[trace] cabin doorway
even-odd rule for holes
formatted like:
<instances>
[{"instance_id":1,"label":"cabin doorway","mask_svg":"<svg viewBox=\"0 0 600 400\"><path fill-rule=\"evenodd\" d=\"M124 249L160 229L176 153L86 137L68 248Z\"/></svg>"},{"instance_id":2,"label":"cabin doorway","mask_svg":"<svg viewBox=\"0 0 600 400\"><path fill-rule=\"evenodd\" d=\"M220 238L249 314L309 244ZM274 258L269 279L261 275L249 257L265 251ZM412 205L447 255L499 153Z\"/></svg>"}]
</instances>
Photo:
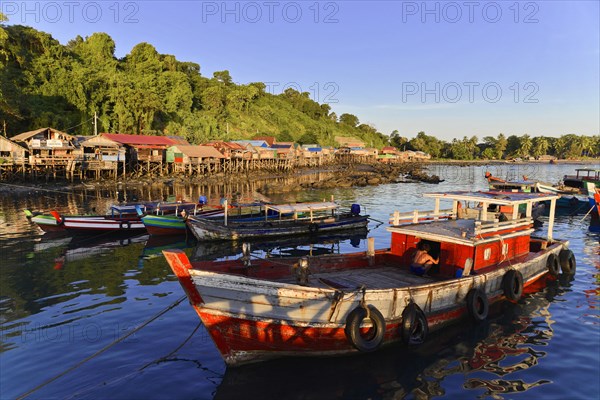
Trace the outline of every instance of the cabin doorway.
<instances>
[{"instance_id":1,"label":"cabin doorway","mask_svg":"<svg viewBox=\"0 0 600 400\"><path fill-rule=\"evenodd\" d=\"M440 258L441 252L441 243L439 242L423 239L419 242L429 245L429 250L428 252L431 257L439 260L438 264L435 264L429 269L428 274L436 274L440 272L440 266L444 261Z\"/></svg>"}]
</instances>

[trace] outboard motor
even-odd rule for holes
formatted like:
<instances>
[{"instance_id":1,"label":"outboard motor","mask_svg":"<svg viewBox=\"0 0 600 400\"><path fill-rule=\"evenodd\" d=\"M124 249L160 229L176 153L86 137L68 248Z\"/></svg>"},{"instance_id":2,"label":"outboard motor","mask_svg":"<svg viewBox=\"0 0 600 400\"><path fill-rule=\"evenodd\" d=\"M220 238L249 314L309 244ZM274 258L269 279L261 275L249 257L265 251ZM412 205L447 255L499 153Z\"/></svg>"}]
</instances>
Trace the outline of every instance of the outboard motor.
<instances>
[{"instance_id":1,"label":"outboard motor","mask_svg":"<svg viewBox=\"0 0 600 400\"><path fill-rule=\"evenodd\" d=\"M359 215L361 211L361 208L359 204L352 204L351 207L351 214L354 215Z\"/></svg>"},{"instance_id":2,"label":"outboard motor","mask_svg":"<svg viewBox=\"0 0 600 400\"><path fill-rule=\"evenodd\" d=\"M204 205L207 204L207 197L203 195L201 197L200 195L198 202L200 205Z\"/></svg>"}]
</instances>

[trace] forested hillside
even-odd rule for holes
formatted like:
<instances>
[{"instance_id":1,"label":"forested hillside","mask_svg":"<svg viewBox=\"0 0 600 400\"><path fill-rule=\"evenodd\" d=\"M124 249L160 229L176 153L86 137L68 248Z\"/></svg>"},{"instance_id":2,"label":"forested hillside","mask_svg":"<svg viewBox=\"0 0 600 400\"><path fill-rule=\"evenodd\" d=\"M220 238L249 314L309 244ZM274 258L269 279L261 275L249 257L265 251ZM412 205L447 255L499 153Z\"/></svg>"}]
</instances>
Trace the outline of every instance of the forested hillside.
<instances>
[{"instance_id":1,"label":"forested hillside","mask_svg":"<svg viewBox=\"0 0 600 400\"><path fill-rule=\"evenodd\" d=\"M327 104L320 104L310 99L308 94L289 89L279 95L267 94L264 83L235 84L228 71L215 72L211 78L202 76L200 64L179 61L172 55L159 54L151 44L139 43L122 60L115 57L115 42L106 33L96 33L86 38L76 37L66 45L62 45L48 34L25 26L3 26L0 35L0 58L3 62L0 77L0 123L6 122L9 135L41 127L51 126L72 134L93 134L91 119L96 112L99 119L98 131L143 134L182 135L194 144L213 139L233 140L250 138L258 134L275 136L281 141L293 140L302 143L319 143L323 145L334 145L334 136L351 136L362 139L368 146L382 147L389 138L368 125L360 124L356 116L344 114L338 118Z\"/></svg>"},{"instance_id":2,"label":"forested hillside","mask_svg":"<svg viewBox=\"0 0 600 400\"><path fill-rule=\"evenodd\" d=\"M309 93L303 93L290 89L279 95L268 93L264 83L235 84L228 71L216 71L212 77L203 77L199 63L178 61L173 55L159 54L151 44L139 43L122 60L115 57L115 41L106 33L96 33L87 38L77 37L64 46L47 34L28 27L0 25L0 130L6 129L8 136L43 127L52 127L73 134L93 134L92 118L96 112L99 119L98 131L141 134L180 135L195 145L213 139L229 140L248 139L257 136L274 136L280 141L294 141L302 144L317 143L326 146L335 146L334 136L348 136L361 139L367 146L380 148L389 144L404 150L420 150L439 158L466 160L539 156L547 154L563 158L599 157L600 153L600 135L585 136L572 133L556 138L523 134L506 136L501 133L496 136L455 138L450 143L419 131L414 138L403 137L396 130L388 137L367 124L361 124L357 116L350 114L335 115L328 104L320 104L310 99ZM6 20L0 13L0 22Z\"/></svg>"}]
</instances>

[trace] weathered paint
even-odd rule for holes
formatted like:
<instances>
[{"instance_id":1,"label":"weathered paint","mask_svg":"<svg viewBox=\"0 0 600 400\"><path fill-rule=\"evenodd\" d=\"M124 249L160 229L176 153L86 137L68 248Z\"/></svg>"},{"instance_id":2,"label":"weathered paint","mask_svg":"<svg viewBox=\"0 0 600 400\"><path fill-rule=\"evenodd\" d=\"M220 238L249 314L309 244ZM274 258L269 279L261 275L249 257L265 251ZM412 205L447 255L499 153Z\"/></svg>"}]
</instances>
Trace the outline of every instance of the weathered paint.
<instances>
[{"instance_id":1,"label":"weathered paint","mask_svg":"<svg viewBox=\"0 0 600 400\"><path fill-rule=\"evenodd\" d=\"M166 251L165 255L226 362L231 366L284 355L317 355L350 353L356 351L344 334L345 321L349 313L360 304L363 295L360 289L338 289L322 285L316 287L284 282L286 276L293 277L290 267L265 261L246 269L240 261L228 261L220 265L216 262L212 272L198 268L206 263L190 264L184 253ZM466 315L466 295L471 288L480 288L493 303L502 299L502 278L509 268L518 269L523 275L526 288L547 275L546 260L549 254L558 254L565 244L558 242L545 249L502 264L497 268L481 274L457 279L434 281L409 275L405 266L398 266L399 255L388 252L377 251L374 264L380 266L385 263L395 264L397 268L370 268L366 253L316 258L315 272L311 268L313 283L321 276L335 280L336 274L342 278L352 271L355 276L364 270L368 279L368 270L402 275L416 283L405 287L367 288L364 293L365 302L376 307L386 318L385 344L400 340L398 328L404 307L412 300L425 312L431 330L436 330ZM336 305L336 293L341 294Z\"/></svg>"},{"instance_id":2,"label":"weathered paint","mask_svg":"<svg viewBox=\"0 0 600 400\"><path fill-rule=\"evenodd\" d=\"M238 221L230 223L226 226L223 222L209 219L191 217L186 222L191 231L198 240L237 240L270 237L300 235L321 232L328 232L338 230L363 228L367 226L368 222L367 216L352 216L348 215L337 218L330 217L323 219L316 219L311 222L297 220L249 222Z\"/></svg>"}]
</instances>

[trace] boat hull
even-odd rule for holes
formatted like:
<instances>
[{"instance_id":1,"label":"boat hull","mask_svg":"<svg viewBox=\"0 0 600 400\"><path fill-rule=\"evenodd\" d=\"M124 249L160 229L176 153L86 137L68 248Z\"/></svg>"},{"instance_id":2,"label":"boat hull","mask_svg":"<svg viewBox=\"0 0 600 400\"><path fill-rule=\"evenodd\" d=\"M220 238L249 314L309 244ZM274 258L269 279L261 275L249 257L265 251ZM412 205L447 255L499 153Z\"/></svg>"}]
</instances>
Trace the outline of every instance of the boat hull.
<instances>
[{"instance_id":1,"label":"boat hull","mask_svg":"<svg viewBox=\"0 0 600 400\"><path fill-rule=\"evenodd\" d=\"M366 227L368 223L368 216L349 216L336 219L331 218L310 223L306 221L301 222L287 221L281 222L273 220L246 223L240 222L232 222L227 227L221 221L213 221L201 218L188 218L187 225L198 240L238 240L299 235L314 234L339 230L362 228Z\"/></svg>"},{"instance_id":2,"label":"boat hull","mask_svg":"<svg viewBox=\"0 0 600 400\"><path fill-rule=\"evenodd\" d=\"M471 289L479 289L491 304L504 299L503 280L508 271L514 269L522 274L525 289L548 277L547 260L553 253L556 258L567 242L556 242L546 248L503 264L494 270L460 278L439 281L410 274L408 266L400 264L399 259L388 251L378 251L372 258L363 253L319 257L311 260L309 285L299 285L290 275L290 268L265 261L249 268L232 262L219 266L193 268L184 253L175 251L165 252L169 264L179 279L191 303L227 364L234 366L285 356L324 356L360 353L346 334L348 315L364 303L377 308L385 320L385 329L381 346L402 341L401 326L405 309L412 301L423 311L430 331L437 330L468 315L467 295ZM389 278L389 286L369 287L376 274L382 283ZM343 286L350 277L355 278L354 285ZM355 285L364 279L362 287Z\"/></svg>"},{"instance_id":3,"label":"boat hull","mask_svg":"<svg viewBox=\"0 0 600 400\"><path fill-rule=\"evenodd\" d=\"M145 231L146 229L140 218L124 218L94 217L90 218L84 217L63 217L63 223L64 227L67 231L74 232L136 232Z\"/></svg>"},{"instance_id":4,"label":"boat hull","mask_svg":"<svg viewBox=\"0 0 600 400\"><path fill-rule=\"evenodd\" d=\"M45 232L51 232L64 231L65 229L63 225L56 220L53 216L45 215L36 215L31 218L32 223L33 222L41 229Z\"/></svg>"},{"instance_id":5,"label":"boat hull","mask_svg":"<svg viewBox=\"0 0 600 400\"><path fill-rule=\"evenodd\" d=\"M158 236L179 235L185 234L187 228L184 218L173 216L163 216L147 215L141 219L146 229L149 234Z\"/></svg>"}]
</instances>

